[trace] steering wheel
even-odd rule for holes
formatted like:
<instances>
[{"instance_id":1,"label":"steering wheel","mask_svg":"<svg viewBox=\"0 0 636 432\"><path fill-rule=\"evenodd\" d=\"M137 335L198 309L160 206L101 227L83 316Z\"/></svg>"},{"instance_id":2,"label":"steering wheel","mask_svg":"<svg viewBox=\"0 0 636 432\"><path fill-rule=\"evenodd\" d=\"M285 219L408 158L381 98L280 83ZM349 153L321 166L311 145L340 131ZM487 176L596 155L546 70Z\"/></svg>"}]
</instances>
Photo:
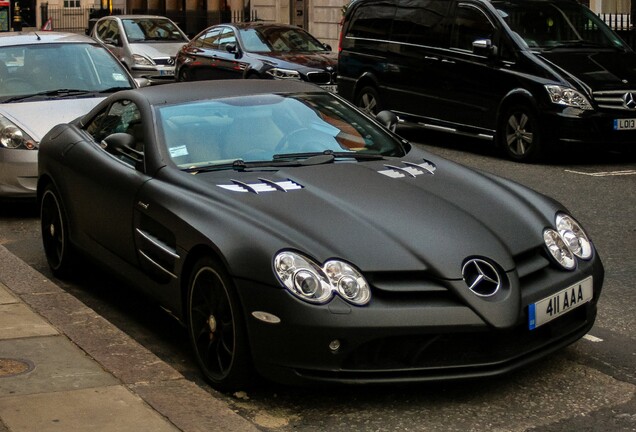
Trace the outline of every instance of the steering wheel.
<instances>
[{"instance_id":1,"label":"steering wheel","mask_svg":"<svg viewBox=\"0 0 636 432\"><path fill-rule=\"evenodd\" d=\"M322 139L321 140L321 135L327 135L308 128L300 128L284 136L277 144L274 150L274 154L284 153L290 150L294 153L309 152L315 151L318 152L329 149L334 146ZM293 144L293 148L289 149L290 143Z\"/></svg>"}]
</instances>

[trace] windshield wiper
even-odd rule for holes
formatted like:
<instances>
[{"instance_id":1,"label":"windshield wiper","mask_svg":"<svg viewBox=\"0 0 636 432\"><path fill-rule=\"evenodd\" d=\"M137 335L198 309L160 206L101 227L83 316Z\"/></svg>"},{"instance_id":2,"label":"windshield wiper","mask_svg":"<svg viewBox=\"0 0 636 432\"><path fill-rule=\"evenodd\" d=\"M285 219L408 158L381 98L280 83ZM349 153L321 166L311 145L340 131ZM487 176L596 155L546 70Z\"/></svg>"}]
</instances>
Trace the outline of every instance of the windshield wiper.
<instances>
[{"instance_id":1,"label":"windshield wiper","mask_svg":"<svg viewBox=\"0 0 636 432\"><path fill-rule=\"evenodd\" d=\"M335 159L354 159L359 161L366 160L382 160L386 158L379 154L352 152L335 152L331 150L326 150L322 152L287 153L273 155L273 160L290 160L307 158L308 161L311 157L321 156L331 156Z\"/></svg>"},{"instance_id":2,"label":"windshield wiper","mask_svg":"<svg viewBox=\"0 0 636 432\"><path fill-rule=\"evenodd\" d=\"M86 94L93 93L93 92L87 90L73 89L59 89L55 90L49 90L41 92L23 95L14 96L4 100L5 103L10 102L14 102L33 98L44 97L55 97L59 98L68 97L73 97Z\"/></svg>"},{"instance_id":3,"label":"windshield wiper","mask_svg":"<svg viewBox=\"0 0 636 432\"><path fill-rule=\"evenodd\" d=\"M334 154L326 154L321 152L319 153L306 153L301 158L295 157L291 158L286 155L275 155L273 160L267 161L245 161L242 159L237 159L230 162L189 167L184 169L185 172L191 173L206 172L229 169L237 171L243 171L256 168L269 168L292 167L319 165L333 162L336 157Z\"/></svg>"},{"instance_id":4,"label":"windshield wiper","mask_svg":"<svg viewBox=\"0 0 636 432\"><path fill-rule=\"evenodd\" d=\"M115 86L117 87L112 87L102 90L101 89L98 93L102 94L105 93L111 93L116 92L122 90L130 90L131 88L130 86L124 87L126 86Z\"/></svg>"},{"instance_id":5,"label":"windshield wiper","mask_svg":"<svg viewBox=\"0 0 636 432\"><path fill-rule=\"evenodd\" d=\"M553 46L542 46L541 48L547 51L554 50L552 49L559 48L582 47L607 48L614 48L603 44L594 42L581 39L579 40L575 40L561 41L557 42L557 44Z\"/></svg>"}]
</instances>

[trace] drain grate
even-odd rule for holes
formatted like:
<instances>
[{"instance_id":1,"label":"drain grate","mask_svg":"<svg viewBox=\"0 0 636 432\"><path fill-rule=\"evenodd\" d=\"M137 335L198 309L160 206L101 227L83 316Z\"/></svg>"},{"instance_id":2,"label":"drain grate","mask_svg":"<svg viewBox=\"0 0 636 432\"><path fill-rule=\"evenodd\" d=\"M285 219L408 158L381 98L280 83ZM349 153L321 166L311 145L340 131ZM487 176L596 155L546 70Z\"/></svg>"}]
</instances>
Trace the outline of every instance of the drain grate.
<instances>
[{"instance_id":1,"label":"drain grate","mask_svg":"<svg viewBox=\"0 0 636 432\"><path fill-rule=\"evenodd\" d=\"M22 359L0 358L0 378L10 377L23 374L32 371L34 367L33 363L27 360Z\"/></svg>"}]
</instances>

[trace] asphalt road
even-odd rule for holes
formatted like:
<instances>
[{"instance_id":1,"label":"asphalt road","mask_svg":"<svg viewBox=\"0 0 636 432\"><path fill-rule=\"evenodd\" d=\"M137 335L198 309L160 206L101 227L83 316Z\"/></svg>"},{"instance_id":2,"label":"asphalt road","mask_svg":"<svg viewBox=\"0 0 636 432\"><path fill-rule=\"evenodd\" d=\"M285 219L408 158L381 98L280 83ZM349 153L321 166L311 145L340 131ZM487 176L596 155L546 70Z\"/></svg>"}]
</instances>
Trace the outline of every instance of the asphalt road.
<instances>
[{"instance_id":1,"label":"asphalt road","mask_svg":"<svg viewBox=\"0 0 636 432\"><path fill-rule=\"evenodd\" d=\"M494 173L529 186L564 203L590 234L604 262L606 277L596 325L587 337L555 355L522 371L502 378L465 382L400 386L339 388L335 389L295 388L266 383L244 393L217 396L228 401L235 410L265 431L547 431L636 431L636 217L636 152L596 151L565 151L548 164L526 165L505 161L498 156L490 143L427 133L419 129L401 127L400 133L431 151L469 166ZM216 395L201 379L189 353L185 330L158 307L100 269L90 266L72 283L57 281L59 285L123 330L193 381ZM46 264L41 245L37 210L33 204L0 201L0 243L37 270L54 280Z\"/></svg>"}]
</instances>

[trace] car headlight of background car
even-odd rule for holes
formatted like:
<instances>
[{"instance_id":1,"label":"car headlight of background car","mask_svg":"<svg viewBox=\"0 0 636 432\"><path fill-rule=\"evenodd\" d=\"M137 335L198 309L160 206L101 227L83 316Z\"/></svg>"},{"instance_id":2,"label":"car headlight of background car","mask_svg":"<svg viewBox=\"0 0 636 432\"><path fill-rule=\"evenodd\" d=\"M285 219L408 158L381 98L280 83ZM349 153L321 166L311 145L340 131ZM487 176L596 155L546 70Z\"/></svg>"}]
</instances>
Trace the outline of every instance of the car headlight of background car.
<instances>
[{"instance_id":1,"label":"car headlight of background car","mask_svg":"<svg viewBox=\"0 0 636 432\"><path fill-rule=\"evenodd\" d=\"M0 147L12 149L19 149L36 150L38 146L36 142L25 132L5 117L0 115Z\"/></svg>"},{"instance_id":2,"label":"car headlight of background car","mask_svg":"<svg viewBox=\"0 0 636 432\"><path fill-rule=\"evenodd\" d=\"M135 65L146 66L154 66L155 64L152 60L144 56L137 54L133 54L133 60L135 64Z\"/></svg>"},{"instance_id":3,"label":"car headlight of background car","mask_svg":"<svg viewBox=\"0 0 636 432\"><path fill-rule=\"evenodd\" d=\"M557 85L546 85L545 87L549 94L551 101L556 104L578 108L584 110L593 110L593 108L585 96L578 91L571 88Z\"/></svg>"},{"instance_id":4,"label":"car headlight of background car","mask_svg":"<svg viewBox=\"0 0 636 432\"><path fill-rule=\"evenodd\" d=\"M552 257L565 269L571 270L576 267L576 258L587 260L592 257L592 245L588 237L578 222L568 215L563 213L557 213L555 223L556 229L549 228L544 230L544 241Z\"/></svg>"},{"instance_id":5,"label":"car headlight of background car","mask_svg":"<svg viewBox=\"0 0 636 432\"><path fill-rule=\"evenodd\" d=\"M370 286L360 272L347 262L333 259L326 262L322 266L311 259L299 253L291 251L281 251L274 258L274 270L280 282L293 294L299 298L310 303L323 304L328 302L336 294L348 302L360 306L368 303L371 297Z\"/></svg>"},{"instance_id":6,"label":"car headlight of background car","mask_svg":"<svg viewBox=\"0 0 636 432\"><path fill-rule=\"evenodd\" d=\"M267 74L271 76L275 79L296 79L300 80L301 76L299 72L295 70L286 69L278 68L273 68L266 71Z\"/></svg>"}]
</instances>

